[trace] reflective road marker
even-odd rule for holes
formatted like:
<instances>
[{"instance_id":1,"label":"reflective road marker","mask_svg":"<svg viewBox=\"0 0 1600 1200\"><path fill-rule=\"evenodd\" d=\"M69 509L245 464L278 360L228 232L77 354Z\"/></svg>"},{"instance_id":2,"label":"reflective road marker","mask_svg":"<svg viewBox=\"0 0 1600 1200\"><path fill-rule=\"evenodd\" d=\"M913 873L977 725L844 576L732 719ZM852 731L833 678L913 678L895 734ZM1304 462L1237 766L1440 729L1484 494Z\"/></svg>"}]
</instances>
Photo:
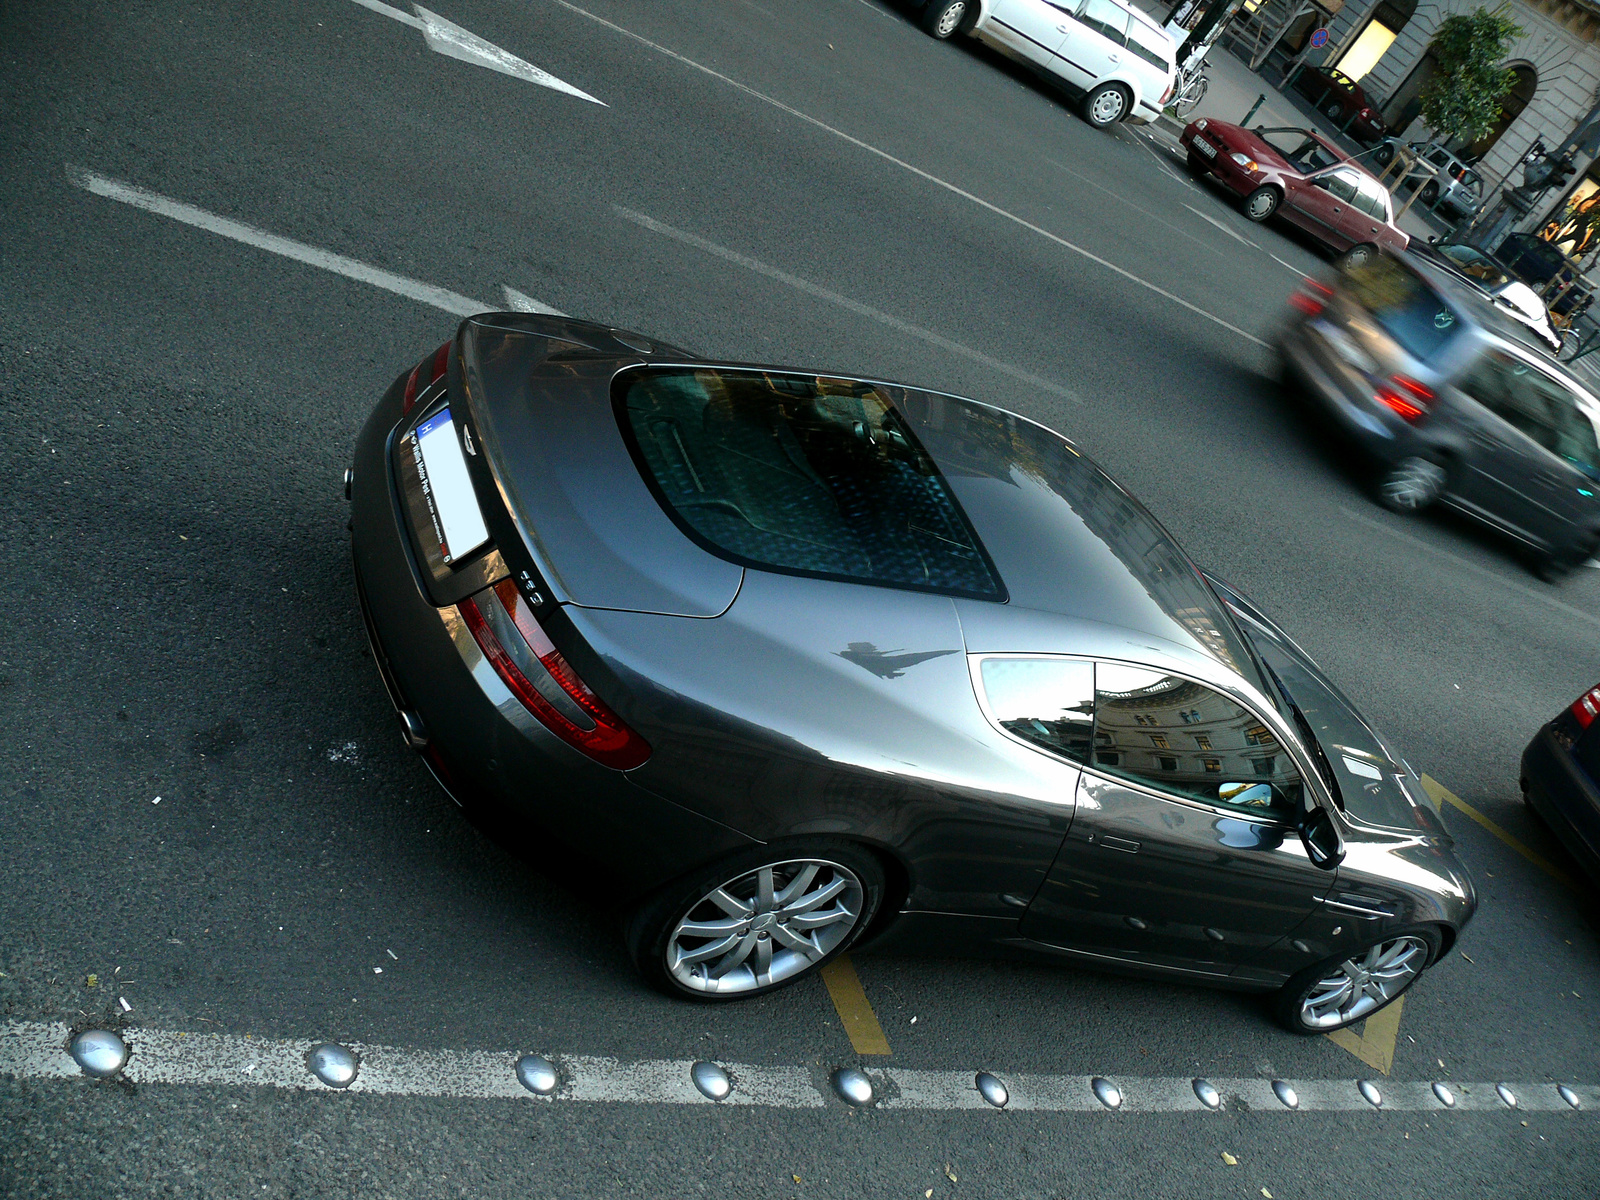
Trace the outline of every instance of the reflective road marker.
<instances>
[{"instance_id":1,"label":"reflective road marker","mask_svg":"<svg viewBox=\"0 0 1600 1200\"><path fill-rule=\"evenodd\" d=\"M888 1056L891 1051L885 1035L866 996L855 968L848 955L841 955L822 969L821 976L855 1052L860 1055Z\"/></svg>"},{"instance_id":2,"label":"reflective road marker","mask_svg":"<svg viewBox=\"0 0 1600 1200\"><path fill-rule=\"evenodd\" d=\"M1577 891L1580 885L1560 868L1537 853L1485 815L1462 800L1429 775L1424 774L1420 777L1424 788L1436 804L1447 803L1469 817L1513 850L1558 881Z\"/></svg>"},{"instance_id":3,"label":"reflective road marker","mask_svg":"<svg viewBox=\"0 0 1600 1200\"><path fill-rule=\"evenodd\" d=\"M307 1058L319 1042L129 1028L122 1031L132 1052L122 1077L137 1085L267 1087L312 1093L326 1103L348 1103L361 1094L500 1100L528 1104L615 1103L819 1109L845 1107L830 1082L831 1068L719 1063L731 1086L720 1101L708 1097L694 1084L695 1059L626 1061L603 1057L550 1054L560 1079L550 1096L535 1095L517 1077L515 1050L420 1050L350 1042L346 1047L361 1066L346 1088L330 1088L312 1073ZM964 1111L999 1120L1016 1111L1089 1114L1107 1121L1145 1113L1185 1114L1213 1121L1217 1115L1199 1099L1193 1078L997 1073L1007 1092L1003 1110L977 1090L975 1072L873 1068L874 1109ZM1497 1112L1517 1119L1526 1112L1565 1113L1577 1118L1600 1111L1600 1085L1554 1082L1449 1082L1447 1105L1430 1081L1385 1081L1381 1090L1382 1110L1432 1113ZM1377 1113L1352 1078L1314 1080L1210 1077L1222 1109L1292 1120L1307 1112ZM65 1049L70 1031L64 1023L10 1022L0 1026L0 1075L72 1086L109 1086L87 1077ZM1095 1092L1095 1081L1113 1088L1120 1101L1113 1110ZM1284 1085L1298 1101L1292 1109L1278 1095ZM1516 1097L1514 1109L1496 1091L1501 1084Z\"/></svg>"},{"instance_id":4,"label":"reflective road marker","mask_svg":"<svg viewBox=\"0 0 1600 1200\"><path fill-rule=\"evenodd\" d=\"M88 170L69 166L66 173L75 185L98 195L184 223L253 247L374 286L462 317L498 310L497 306L384 270L352 258L286 238ZM507 305L514 310L562 315L559 311L506 287Z\"/></svg>"},{"instance_id":5,"label":"reflective road marker","mask_svg":"<svg viewBox=\"0 0 1600 1200\"><path fill-rule=\"evenodd\" d=\"M416 16L377 0L353 0L363 7L420 31L430 49L437 53L496 71L606 107L596 98L417 4L413 5Z\"/></svg>"}]
</instances>

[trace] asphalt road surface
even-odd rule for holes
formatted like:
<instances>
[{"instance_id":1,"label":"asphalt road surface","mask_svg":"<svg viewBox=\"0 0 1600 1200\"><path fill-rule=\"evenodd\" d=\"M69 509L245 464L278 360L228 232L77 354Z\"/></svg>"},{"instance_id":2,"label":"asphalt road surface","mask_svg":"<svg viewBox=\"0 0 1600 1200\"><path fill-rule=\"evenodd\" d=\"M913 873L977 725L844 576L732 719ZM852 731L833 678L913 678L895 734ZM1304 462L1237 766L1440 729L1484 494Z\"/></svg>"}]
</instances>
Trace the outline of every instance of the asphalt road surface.
<instances>
[{"instance_id":1,"label":"asphalt road surface","mask_svg":"<svg viewBox=\"0 0 1600 1200\"><path fill-rule=\"evenodd\" d=\"M1593 1195L1600 1185L1595 894L1519 803L1516 761L1531 732L1600 676L1600 571L1549 587L1497 539L1443 516L1405 521L1374 506L1362 477L1274 383L1271 333L1300 274L1327 266L1304 242L1243 220L1219 193L1188 180L1160 130L1092 131L1052 92L972 44L935 44L883 0L454 0L440 16L595 99L478 65L429 14L354 0L285 4L60 1L0 8L0 480L0 573L0 1020L0 1192L6 1195L852 1197ZM477 306L540 305L652 334L706 354L862 372L975 395L1069 432L1166 522L1193 556L1270 610L1446 796L1443 811L1481 887L1482 909L1457 950L1383 1019L1338 1041L1283 1034L1248 997L1029 964L855 956L861 989L813 980L759 1001L702 1009L642 989L603 901L547 847L470 824L403 746L365 645L353 590L339 477L377 395ZM367 1091L275 1086L271 1067L321 1039L456 1056L457 1082L431 1090L399 1067ZM55 1024L120 1023L135 1047L134 1083L46 1077L16 1045ZM696 1105L672 1072L699 1058L800 1079L790 1103ZM504 1072L520 1050L598 1073L592 1098L502 1098L471 1071ZM985 1069L1012 1081L1017 1111L905 1102L929 1073ZM1024 1109L1027 1076L1119 1079L1130 1103ZM1474 1100L1455 1109L1348 1102L1361 1077L1400 1097L1441 1079ZM855 1111L830 1098L828 1071L865 1064L894 1103ZM1590 1087L1586 1109L1482 1099L1497 1080L1547 1100L1558 1081ZM1236 1081L1221 1112L1171 1100L1194 1077ZM1303 1081L1300 1112L1248 1100L1277 1078ZM191 1083L159 1072L160 1046L190 1047Z\"/></svg>"}]
</instances>

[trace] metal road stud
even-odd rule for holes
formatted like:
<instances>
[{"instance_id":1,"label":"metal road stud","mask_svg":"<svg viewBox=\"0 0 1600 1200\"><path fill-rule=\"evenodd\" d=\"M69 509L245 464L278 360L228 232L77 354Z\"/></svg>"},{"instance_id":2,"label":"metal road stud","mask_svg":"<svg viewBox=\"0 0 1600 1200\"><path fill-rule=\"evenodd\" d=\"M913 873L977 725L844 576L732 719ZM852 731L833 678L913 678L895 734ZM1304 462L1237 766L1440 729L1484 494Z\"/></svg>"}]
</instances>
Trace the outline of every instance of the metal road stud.
<instances>
[{"instance_id":1,"label":"metal road stud","mask_svg":"<svg viewBox=\"0 0 1600 1200\"><path fill-rule=\"evenodd\" d=\"M1495 1085L1495 1090L1500 1099L1509 1107L1514 1108L1518 1106L1517 1098L1507 1084L1502 1082Z\"/></svg>"},{"instance_id":2,"label":"metal road stud","mask_svg":"<svg viewBox=\"0 0 1600 1200\"><path fill-rule=\"evenodd\" d=\"M1299 1107L1299 1100L1295 1090L1288 1082L1281 1080L1273 1080L1271 1086L1276 1097L1286 1108L1295 1109Z\"/></svg>"},{"instance_id":3,"label":"metal road stud","mask_svg":"<svg viewBox=\"0 0 1600 1200\"><path fill-rule=\"evenodd\" d=\"M1201 1103L1208 1109L1215 1110L1220 1109L1222 1102L1222 1097L1216 1088L1206 1079L1197 1078L1192 1081L1193 1091Z\"/></svg>"},{"instance_id":4,"label":"metal road stud","mask_svg":"<svg viewBox=\"0 0 1600 1200\"><path fill-rule=\"evenodd\" d=\"M1091 1081L1091 1089L1096 1098L1108 1109L1118 1109L1123 1101L1123 1096L1118 1086L1109 1080L1102 1077L1094 1077Z\"/></svg>"},{"instance_id":5,"label":"metal road stud","mask_svg":"<svg viewBox=\"0 0 1600 1200\"><path fill-rule=\"evenodd\" d=\"M123 1039L116 1033L104 1030L92 1029L77 1034L69 1043L68 1052L87 1075L96 1078L110 1078L119 1073L127 1063L130 1051Z\"/></svg>"},{"instance_id":6,"label":"metal road stud","mask_svg":"<svg viewBox=\"0 0 1600 1200\"><path fill-rule=\"evenodd\" d=\"M1375 1107L1381 1107L1382 1103L1381 1091L1372 1080L1362 1079L1357 1082L1358 1091L1365 1100Z\"/></svg>"},{"instance_id":7,"label":"metal road stud","mask_svg":"<svg viewBox=\"0 0 1600 1200\"><path fill-rule=\"evenodd\" d=\"M1572 1088L1564 1084L1559 1084L1556 1089L1559 1096L1573 1109L1582 1109L1582 1104L1580 1098Z\"/></svg>"},{"instance_id":8,"label":"metal road stud","mask_svg":"<svg viewBox=\"0 0 1600 1200\"><path fill-rule=\"evenodd\" d=\"M852 1106L863 1107L871 1105L876 1098L872 1083L865 1073L857 1068L847 1067L835 1070L831 1077L832 1086L841 1099Z\"/></svg>"},{"instance_id":9,"label":"metal road stud","mask_svg":"<svg viewBox=\"0 0 1600 1200\"><path fill-rule=\"evenodd\" d=\"M975 1086L981 1097L990 1105L997 1108L1004 1108L1009 1100L1008 1090L1003 1082L993 1074L986 1072L979 1072L975 1077Z\"/></svg>"},{"instance_id":10,"label":"metal road stud","mask_svg":"<svg viewBox=\"0 0 1600 1200\"><path fill-rule=\"evenodd\" d=\"M307 1066L311 1073L327 1086L338 1089L347 1088L354 1080L358 1071L357 1057L348 1049L339 1044L323 1043L313 1047L307 1057Z\"/></svg>"},{"instance_id":11,"label":"metal road stud","mask_svg":"<svg viewBox=\"0 0 1600 1200\"><path fill-rule=\"evenodd\" d=\"M549 1059L537 1054L524 1054L517 1059L515 1066L516 1077L524 1088L535 1095L548 1096L554 1092L559 1082L559 1077L556 1067Z\"/></svg>"},{"instance_id":12,"label":"metal road stud","mask_svg":"<svg viewBox=\"0 0 1600 1200\"><path fill-rule=\"evenodd\" d=\"M1456 1099L1451 1089L1442 1082L1435 1082L1432 1086L1433 1092L1440 1103L1449 1108L1453 1108L1456 1104Z\"/></svg>"},{"instance_id":13,"label":"metal road stud","mask_svg":"<svg viewBox=\"0 0 1600 1200\"><path fill-rule=\"evenodd\" d=\"M691 1080L698 1091L707 1098L713 1101L721 1101L731 1093L732 1088L729 1076L725 1069L714 1063L706 1061L696 1061L692 1066L690 1072Z\"/></svg>"}]
</instances>

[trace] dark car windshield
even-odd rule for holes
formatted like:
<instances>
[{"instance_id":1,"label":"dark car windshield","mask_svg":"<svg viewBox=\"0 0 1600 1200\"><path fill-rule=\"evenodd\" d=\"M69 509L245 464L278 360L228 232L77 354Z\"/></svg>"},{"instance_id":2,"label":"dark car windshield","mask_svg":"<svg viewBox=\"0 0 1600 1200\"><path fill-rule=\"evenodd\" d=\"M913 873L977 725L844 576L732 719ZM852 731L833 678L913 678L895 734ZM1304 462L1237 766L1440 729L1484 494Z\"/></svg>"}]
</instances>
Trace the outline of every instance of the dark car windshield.
<instances>
[{"instance_id":1,"label":"dark car windshield","mask_svg":"<svg viewBox=\"0 0 1600 1200\"><path fill-rule=\"evenodd\" d=\"M1460 317L1441 296L1418 276L1388 255L1377 255L1361 266L1349 269L1344 282L1354 297L1401 348L1421 361L1428 361L1460 332Z\"/></svg>"},{"instance_id":2,"label":"dark car windshield","mask_svg":"<svg viewBox=\"0 0 1600 1200\"><path fill-rule=\"evenodd\" d=\"M1287 161L1303 173L1308 173L1333 165L1342 160L1313 137L1306 129L1284 127L1286 128L1257 128L1252 132L1275 150Z\"/></svg>"},{"instance_id":3,"label":"dark car windshield","mask_svg":"<svg viewBox=\"0 0 1600 1200\"><path fill-rule=\"evenodd\" d=\"M870 384L845 379L744 369L706 367L647 370L622 376L617 414L637 464L662 506L687 535L715 554L746 566L991 600L1006 599L1001 581L944 479L882 391Z\"/></svg>"}]
</instances>

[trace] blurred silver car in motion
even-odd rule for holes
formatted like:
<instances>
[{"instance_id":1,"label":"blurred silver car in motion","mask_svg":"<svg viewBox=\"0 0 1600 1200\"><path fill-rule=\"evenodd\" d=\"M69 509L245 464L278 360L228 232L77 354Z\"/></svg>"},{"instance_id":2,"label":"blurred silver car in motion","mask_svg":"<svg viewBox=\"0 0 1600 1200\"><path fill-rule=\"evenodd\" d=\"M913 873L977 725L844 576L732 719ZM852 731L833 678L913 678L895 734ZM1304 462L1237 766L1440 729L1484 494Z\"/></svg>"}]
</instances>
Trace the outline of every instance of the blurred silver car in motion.
<instances>
[{"instance_id":1,"label":"blurred silver car in motion","mask_svg":"<svg viewBox=\"0 0 1600 1200\"><path fill-rule=\"evenodd\" d=\"M1553 581L1600 550L1600 448L1596 434L1600 402L1546 351L1534 333L1453 273L1408 256L1404 259L1385 253L1342 274L1331 285L1312 281L1292 298L1292 315L1279 340L1286 375L1303 387L1376 464L1379 501L1397 512L1414 512L1441 501L1509 535L1528 549L1541 576Z\"/></svg>"}]
</instances>

